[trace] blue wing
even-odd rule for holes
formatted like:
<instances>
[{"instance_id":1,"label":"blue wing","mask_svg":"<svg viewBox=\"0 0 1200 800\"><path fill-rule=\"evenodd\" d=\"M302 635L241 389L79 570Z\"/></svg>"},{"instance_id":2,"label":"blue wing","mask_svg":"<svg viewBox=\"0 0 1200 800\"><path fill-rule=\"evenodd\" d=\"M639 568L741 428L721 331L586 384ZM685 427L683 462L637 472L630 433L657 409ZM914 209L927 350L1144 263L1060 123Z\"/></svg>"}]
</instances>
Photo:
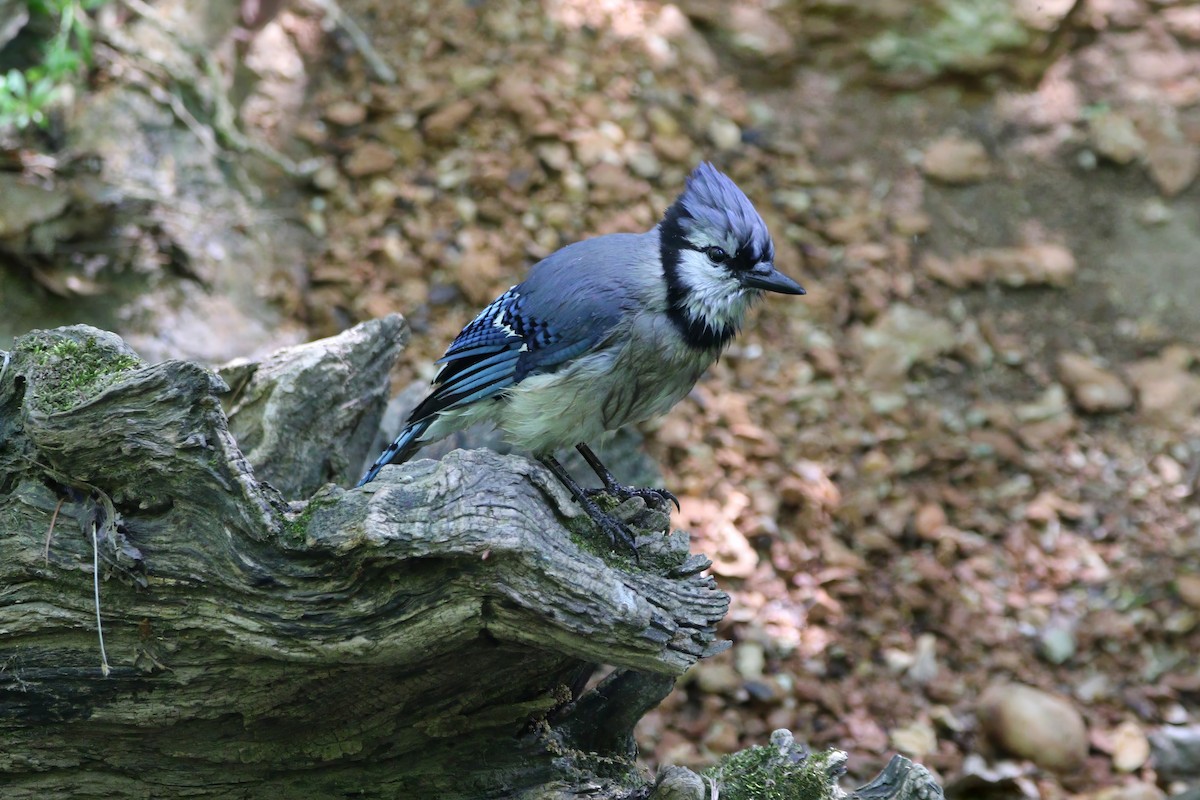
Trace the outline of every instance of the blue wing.
<instances>
[{"instance_id":1,"label":"blue wing","mask_svg":"<svg viewBox=\"0 0 1200 800\"><path fill-rule=\"evenodd\" d=\"M438 362L442 367L433 382L433 392L411 413L410 422L427 418L440 412L497 396L529 375L552 371L594 346L602 330L580 331L577 326L557 331L545 320L531 313L527 296L520 285L511 288L488 306L462 330Z\"/></svg>"}]
</instances>

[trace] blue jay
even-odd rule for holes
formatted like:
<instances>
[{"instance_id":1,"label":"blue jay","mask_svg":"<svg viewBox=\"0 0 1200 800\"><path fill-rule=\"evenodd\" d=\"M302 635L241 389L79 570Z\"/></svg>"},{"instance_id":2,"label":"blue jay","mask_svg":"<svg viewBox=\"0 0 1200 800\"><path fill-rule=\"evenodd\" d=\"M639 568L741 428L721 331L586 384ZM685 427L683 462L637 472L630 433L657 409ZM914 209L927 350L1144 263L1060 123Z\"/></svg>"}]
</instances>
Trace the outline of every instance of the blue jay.
<instances>
[{"instance_id":1,"label":"blue jay","mask_svg":"<svg viewBox=\"0 0 1200 800\"><path fill-rule=\"evenodd\" d=\"M665 490L637 489L619 484L585 443L605 433L661 415L681 400L736 334L749 307L766 291L802 296L806 290L774 267L774 245L765 224L747 197L732 180L705 161L690 174L684 190L653 229L643 234L608 234L568 245L534 265L526 279L503 293L462 330L441 359L431 393L414 409L402 431L360 480L358 487L374 479L385 465L408 461L419 448L481 420L496 425L511 443L532 452L560 480L615 545L618 540L635 552L632 536L624 524L600 510L592 498L597 491L581 489L552 454L573 444L604 483L604 492L623 500L636 495L660 505L677 499Z\"/></svg>"}]
</instances>

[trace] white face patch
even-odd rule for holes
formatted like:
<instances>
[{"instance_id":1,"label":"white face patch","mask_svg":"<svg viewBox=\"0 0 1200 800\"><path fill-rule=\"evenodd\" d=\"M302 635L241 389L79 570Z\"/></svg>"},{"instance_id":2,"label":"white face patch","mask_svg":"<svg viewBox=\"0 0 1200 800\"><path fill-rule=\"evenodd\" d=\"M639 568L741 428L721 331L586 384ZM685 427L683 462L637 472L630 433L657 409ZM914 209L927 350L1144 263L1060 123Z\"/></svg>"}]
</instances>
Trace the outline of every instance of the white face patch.
<instances>
[{"instance_id":1,"label":"white face patch","mask_svg":"<svg viewBox=\"0 0 1200 800\"><path fill-rule=\"evenodd\" d=\"M683 250L679 252L678 276L684 288L683 309L688 316L707 325L710 329L719 330L729 327L739 327L747 310L757 293L746 289L723 265L714 264L705 253L692 250Z\"/></svg>"}]
</instances>

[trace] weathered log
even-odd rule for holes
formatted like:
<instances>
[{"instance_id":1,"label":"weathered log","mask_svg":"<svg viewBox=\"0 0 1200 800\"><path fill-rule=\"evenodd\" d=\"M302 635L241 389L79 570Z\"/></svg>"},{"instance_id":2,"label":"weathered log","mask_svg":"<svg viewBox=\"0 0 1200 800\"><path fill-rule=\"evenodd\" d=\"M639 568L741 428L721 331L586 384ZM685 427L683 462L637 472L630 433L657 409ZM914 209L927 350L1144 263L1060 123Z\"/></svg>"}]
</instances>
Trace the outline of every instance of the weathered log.
<instances>
[{"instance_id":1,"label":"weathered log","mask_svg":"<svg viewBox=\"0 0 1200 800\"><path fill-rule=\"evenodd\" d=\"M328 483L308 500L289 503L262 475L291 493L306 494L321 480L353 474L380 414L389 367L404 332L401 320L368 323L335 339L284 351L261 366L225 372L243 385L235 392L215 373L185 361L146 365L116 336L83 325L21 336L0 370L0 768L4 798L67 797L341 798L648 797L653 790L634 762L633 726L696 660L725 648L714 632L728 605L683 532L665 535L667 516L632 503L620 510L640 534L641 565L605 546L554 479L532 460L479 450L389 468L369 486L348 491ZM252 467L231 434L221 398L234 407L234 425L257 459ZM813 798L835 796L837 775L826 770ZM599 663L617 668L591 690L580 693Z\"/></svg>"}]
</instances>

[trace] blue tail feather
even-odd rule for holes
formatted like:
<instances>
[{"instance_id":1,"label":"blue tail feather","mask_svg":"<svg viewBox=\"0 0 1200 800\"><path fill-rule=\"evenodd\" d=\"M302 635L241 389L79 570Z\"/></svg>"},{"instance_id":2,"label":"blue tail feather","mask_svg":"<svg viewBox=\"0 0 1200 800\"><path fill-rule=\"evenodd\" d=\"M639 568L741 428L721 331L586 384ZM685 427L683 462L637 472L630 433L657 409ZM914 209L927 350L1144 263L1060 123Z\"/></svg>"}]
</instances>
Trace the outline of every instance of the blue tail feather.
<instances>
[{"instance_id":1,"label":"blue tail feather","mask_svg":"<svg viewBox=\"0 0 1200 800\"><path fill-rule=\"evenodd\" d=\"M405 462L423 445L418 440L434 420L431 416L417 421L409 423L383 452L356 485L356 489L375 479L382 468L388 464Z\"/></svg>"}]
</instances>

